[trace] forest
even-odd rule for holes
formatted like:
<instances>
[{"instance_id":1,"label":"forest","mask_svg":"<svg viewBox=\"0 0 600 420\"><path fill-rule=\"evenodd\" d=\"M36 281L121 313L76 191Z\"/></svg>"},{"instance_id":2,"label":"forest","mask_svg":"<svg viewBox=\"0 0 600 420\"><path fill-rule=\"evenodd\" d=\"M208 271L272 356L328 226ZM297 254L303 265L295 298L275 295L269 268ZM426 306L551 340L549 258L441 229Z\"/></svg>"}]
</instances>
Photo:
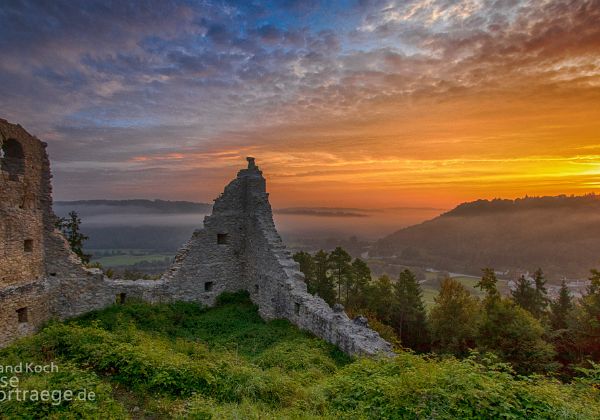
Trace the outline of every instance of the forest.
<instances>
[{"instance_id":1,"label":"forest","mask_svg":"<svg viewBox=\"0 0 600 420\"><path fill-rule=\"evenodd\" d=\"M590 267L598 265L597 251L600 247L600 197L592 194L582 196L558 196L528 197L512 200L503 199L481 200L465 203L431 220L399 230L377 241L369 252L369 256L384 257L391 262L412 266L427 267L477 275L482 267L493 267L497 270L514 272L542 266L553 283L564 277L581 279L586 277Z\"/></svg>"},{"instance_id":2,"label":"forest","mask_svg":"<svg viewBox=\"0 0 600 420\"><path fill-rule=\"evenodd\" d=\"M548 296L544 271L536 269L531 280L522 275L517 281L517 287L507 297L498 292L496 272L491 268L484 268L476 287L482 291L482 300L469 292L461 282L451 278L443 279L433 307L427 312L424 304L422 288L415 275L408 269L402 271L396 279L385 275L373 279L369 266L359 258L353 259L341 246L328 253L322 250L315 253L299 252L293 255L304 274L309 292L318 295L330 304L341 303L350 316L365 315L372 328L398 347L423 354L432 353L439 356L470 357L474 354L491 354L509 365L520 375L547 374L567 381L600 363L600 272L594 269L590 273L590 284L583 298L574 300L563 280L559 296L552 301Z\"/></svg>"}]
</instances>

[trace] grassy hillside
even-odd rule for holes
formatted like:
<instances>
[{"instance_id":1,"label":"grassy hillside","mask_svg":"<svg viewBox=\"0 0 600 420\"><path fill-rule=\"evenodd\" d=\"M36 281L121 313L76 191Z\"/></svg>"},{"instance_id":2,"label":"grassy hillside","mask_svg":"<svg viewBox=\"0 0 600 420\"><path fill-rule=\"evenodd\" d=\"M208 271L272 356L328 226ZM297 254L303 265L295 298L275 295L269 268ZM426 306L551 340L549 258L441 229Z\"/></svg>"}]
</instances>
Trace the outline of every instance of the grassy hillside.
<instances>
[{"instance_id":1,"label":"grassy hillside","mask_svg":"<svg viewBox=\"0 0 600 420\"><path fill-rule=\"evenodd\" d=\"M600 247L600 197L592 195L577 197L540 197L511 200L481 200L460 205L453 210L429 221L400 230L378 241L370 253L379 256L396 256L399 263L473 274L480 274L481 267L493 267L499 270L534 270L541 266L553 279L562 276L584 278L591 268L598 266L600 262L597 252Z\"/></svg>"},{"instance_id":2,"label":"grassy hillside","mask_svg":"<svg viewBox=\"0 0 600 420\"><path fill-rule=\"evenodd\" d=\"M472 360L460 361L450 359L438 361L402 352L395 360L351 360L334 347L301 331L284 321L263 322L245 295L222 296L220 307L204 310L197 305L184 303L156 305L133 303L112 307L66 323L52 323L35 336L23 340L0 352L1 365L11 365L20 361L46 363L53 361L59 366L59 373L19 375L21 389L52 389L93 390L97 396L96 401L65 404L8 402L0 403L0 418L199 418L489 418L510 417L594 419L600 417L600 391L583 382L565 385L543 378L515 378L501 365L482 366Z\"/></svg>"}]
</instances>

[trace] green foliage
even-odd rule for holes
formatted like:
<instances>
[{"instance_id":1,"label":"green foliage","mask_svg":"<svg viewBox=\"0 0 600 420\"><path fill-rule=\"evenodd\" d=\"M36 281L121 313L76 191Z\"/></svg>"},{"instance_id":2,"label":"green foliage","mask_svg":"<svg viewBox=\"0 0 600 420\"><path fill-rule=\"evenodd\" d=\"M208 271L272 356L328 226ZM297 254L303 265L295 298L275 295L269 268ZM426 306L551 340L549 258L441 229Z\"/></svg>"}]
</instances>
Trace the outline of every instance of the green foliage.
<instances>
[{"instance_id":1,"label":"green foliage","mask_svg":"<svg viewBox=\"0 0 600 420\"><path fill-rule=\"evenodd\" d=\"M329 254L328 261L334 280L337 285L338 289L337 297L338 301L343 302L347 304L349 300L349 296L353 281L353 275L351 263L352 258L342 247L337 247Z\"/></svg>"},{"instance_id":2,"label":"green foliage","mask_svg":"<svg viewBox=\"0 0 600 420\"><path fill-rule=\"evenodd\" d=\"M299 267L305 277L305 281L307 285L307 291L312 294L316 293L316 268L315 263L312 256L308 252L301 251L294 254L293 257L294 260L299 263L300 267Z\"/></svg>"},{"instance_id":3,"label":"green foliage","mask_svg":"<svg viewBox=\"0 0 600 420\"><path fill-rule=\"evenodd\" d=\"M81 220L76 211L71 211L68 218L58 218L56 222L56 227L63 232L73 252L78 256L79 256L83 263L89 263L91 255L84 253L83 248L84 243L89 237L81 233Z\"/></svg>"},{"instance_id":4,"label":"green foliage","mask_svg":"<svg viewBox=\"0 0 600 420\"><path fill-rule=\"evenodd\" d=\"M366 262L358 258L356 258L352 263L352 273L354 278L352 283L352 287L350 291L350 295L347 304L347 308L367 308L367 296L372 278L371 271Z\"/></svg>"},{"instance_id":5,"label":"green foliage","mask_svg":"<svg viewBox=\"0 0 600 420\"><path fill-rule=\"evenodd\" d=\"M600 412L598 401L598 391L588 386L564 385L541 378L517 379L508 372L485 367L471 360L458 361L452 358L436 362L408 354L399 354L395 360L384 361L364 360L351 364L334 376L325 389L330 405L330 411L341 418L362 418L385 419L408 418L464 419L471 418L592 418ZM582 406L582 399L587 400L590 405Z\"/></svg>"},{"instance_id":6,"label":"green foliage","mask_svg":"<svg viewBox=\"0 0 600 420\"><path fill-rule=\"evenodd\" d=\"M484 309L478 335L477 343L479 348L484 351L488 351L496 354L503 360L511 363L518 374L530 374L536 372L549 371L556 367L551 363L554 353L552 348L543 338L544 330L541 324L529 313L510 300L498 298L492 301L488 301Z\"/></svg>"},{"instance_id":7,"label":"green foliage","mask_svg":"<svg viewBox=\"0 0 600 420\"><path fill-rule=\"evenodd\" d=\"M398 280L394 286L393 302L392 306L393 310L391 317L392 325L400 338L403 346L408 347L417 351L425 351L429 350L429 335L427 321L427 317L422 297L422 290L413 273L409 270L405 270L400 273Z\"/></svg>"},{"instance_id":8,"label":"green foliage","mask_svg":"<svg viewBox=\"0 0 600 420\"><path fill-rule=\"evenodd\" d=\"M517 281L515 290L511 291L512 298L517 305L533 314L536 309L536 290L525 277L523 274Z\"/></svg>"},{"instance_id":9,"label":"green foliage","mask_svg":"<svg viewBox=\"0 0 600 420\"><path fill-rule=\"evenodd\" d=\"M561 286L558 298L550 304L550 322L552 330L561 330L567 328L567 319L569 314L573 307L573 304L571 296L566 284L565 280L562 280Z\"/></svg>"},{"instance_id":10,"label":"green foliage","mask_svg":"<svg viewBox=\"0 0 600 420\"><path fill-rule=\"evenodd\" d=\"M314 255L315 270L315 279L316 283L314 289L316 294L325 300L328 304L333 305L336 299L336 294L333 280L329 272L329 259L328 255L325 251L321 250Z\"/></svg>"},{"instance_id":11,"label":"green foliage","mask_svg":"<svg viewBox=\"0 0 600 420\"><path fill-rule=\"evenodd\" d=\"M26 374L20 375L19 389L23 391L32 392L45 390L54 391L55 397L49 401L37 401L29 399L25 401L8 401L0 402L0 418L15 419L64 419L87 418L118 419L126 418L127 414L123 406L113 399L111 386L103 381L94 373L83 369L69 362L62 362L58 372L43 374ZM72 392L74 396L70 402L58 395L57 390L64 396L66 391ZM88 399L90 392L94 395L93 399ZM36 362L43 364L42 359ZM16 350L12 348L9 352Z\"/></svg>"},{"instance_id":12,"label":"green foliage","mask_svg":"<svg viewBox=\"0 0 600 420\"><path fill-rule=\"evenodd\" d=\"M394 294L391 279L386 275L382 275L373 283L369 290L367 297L367 303L368 307L376 316L380 320L391 325L391 321L393 310Z\"/></svg>"},{"instance_id":13,"label":"green foliage","mask_svg":"<svg viewBox=\"0 0 600 420\"><path fill-rule=\"evenodd\" d=\"M350 359L332 346L301 331L284 321L263 322L245 293L221 295L218 307L206 310L195 304L181 303L153 305L136 302L117 305L66 323L53 322L39 333L0 351L0 359L5 365L24 360L55 361L61 371L57 374L33 374L21 377L26 388L92 389L98 394L95 402L59 405L0 403L0 418L86 418L119 419L131 416L137 418L431 418L511 418L528 416L535 418L593 419L600 417L599 390L594 388L595 371L586 373L591 378L567 385L539 377L526 379L515 377L504 365L482 358L436 360L402 352L395 360Z\"/></svg>"},{"instance_id":14,"label":"green foliage","mask_svg":"<svg viewBox=\"0 0 600 420\"><path fill-rule=\"evenodd\" d=\"M431 331L433 349L439 353L448 353L457 356L466 356L471 348L475 348L480 314L480 306L478 300L458 281L447 277L442 281L439 295L435 298L435 304L430 313L429 320Z\"/></svg>"},{"instance_id":15,"label":"green foliage","mask_svg":"<svg viewBox=\"0 0 600 420\"><path fill-rule=\"evenodd\" d=\"M481 279L475 286L485 293L485 299L484 303L487 305L500 298L500 294L497 288L497 278L495 273L492 268L482 268L483 274Z\"/></svg>"},{"instance_id":16,"label":"green foliage","mask_svg":"<svg viewBox=\"0 0 600 420\"><path fill-rule=\"evenodd\" d=\"M595 270L591 270L590 285L585 296L579 302L569 314L567 322L572 339L574 358L582 364L586 359L591 359L597 362L600 361L600 271Z\"/></svg>"}]
</instances>

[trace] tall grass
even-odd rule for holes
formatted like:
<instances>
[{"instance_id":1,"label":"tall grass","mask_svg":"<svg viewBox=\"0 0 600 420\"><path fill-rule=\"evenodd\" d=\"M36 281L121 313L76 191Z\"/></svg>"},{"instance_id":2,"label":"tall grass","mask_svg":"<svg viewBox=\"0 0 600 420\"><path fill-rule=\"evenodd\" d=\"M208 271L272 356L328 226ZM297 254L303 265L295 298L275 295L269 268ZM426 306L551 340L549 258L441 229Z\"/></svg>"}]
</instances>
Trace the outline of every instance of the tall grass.
<instances>
[{"instance_id":1,"label":"tall grass","mask_svg":"<svg viewBox=\"0 0 600 420\"><path fill-rule=\"evenodd\" d=\"M21 341L0 352L0 364L13 364L19 361L56 362L61 370L57 374L21 374L22 387L45 389L51 387L97 390L96 402L66 403L56 406L39 403L0 402L0 418L126 418L130 417L178 418L502 418L600 418L600 398L598 389L584 382L567 385L542 377L523 378L514 376L501 366L486 367L472 360L434 360L402 352L395 360L352 360L334 347L299 330L285 321L263 322L246 294L222 295L217 308L208 309L189 303L151 305L137 302L114 306L65 323L52 322L36 335Z\"/></svg>"}]
</instances>

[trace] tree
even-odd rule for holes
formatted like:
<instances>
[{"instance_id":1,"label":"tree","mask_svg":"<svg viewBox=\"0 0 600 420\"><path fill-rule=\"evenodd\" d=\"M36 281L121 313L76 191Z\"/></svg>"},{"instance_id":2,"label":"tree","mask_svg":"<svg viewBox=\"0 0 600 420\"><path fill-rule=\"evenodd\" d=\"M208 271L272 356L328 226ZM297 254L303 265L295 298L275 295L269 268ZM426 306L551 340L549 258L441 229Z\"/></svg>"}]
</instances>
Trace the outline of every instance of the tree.
<instances>
[{"instance_id":1,"label":"tree","mask_svg":"<svg viewBox=\"0 0 600 420\"><path fill-rule=\"evenodd\" d=\"M480 350L494 353L504 360L511 363L518 374L530 374L536 372L544 372L553 370L555 366L552 361L554 354L552 346L543 339L544 329L538 320L527 311L515 304L512 300L497 298L487 302L482 313L482 320L478 332L477 344Z\"/></svg>"},{"instance_id":2,"label":"tree","mask_svg":"<svg viewBox=\"0 0 600 420\"><path fill-rule=\"evenodd\" d=\"M371 271L367 263L357 257L352 263L353 285L348 304L352 309L366 308L367 304L367 299L368 289L372 279Z\"/></svg>"},{"instance_id":3,"label":"tree","mask_svg":"<svg viewBox=\"0 0 600 420\"><path fill-rule=\"evenodd\" d=\"M528 279L527 280L523 274L517 281L515 290L511 291L512 298L514 302L522 308L528 311L533 314L535 312L536 298L536 289L533 287Z\"/></svg>"},{"instance_id":4,"label":"tree","mask_svg":"<svg viewBox=\"0 0 600 420\"><path fill-rule=\"evenodd\" d=\"M382 275L374 282L372 286L368 288L367 299L367 305L369 310L376 315L376 316L382 323L390 324L393 309L394 297L392 285L390 278L386 275Z\"/></svg>"},{"instance_id":5,"label":"tree","mask_svg":"<svg viewBox=\"0 0 600 420\"><path fill-rule=\"evenodd\" d=\"M431 310L429 318L433 349L439 353L448 353L457 356L466 356L471 348L475 349L480 308L478 300L458 281L447 277L442 281L439 294L435 299L435 305Z\"/></svg>"},{"instance_id":6,"label":"tree","mask_svg":"<svg viewBox=\"0 0 600 420\"><path fill-rule=\"evenodd\" d=\"M313 258L308 252L301 251L294 254L293 257L294 260L299 263L300 267L300 271L304 274L308 292L312 294L316 293L316 277L315 264Z\"/></svg>"},{"instance_id":7,"label":"tree","mask_svg":"<svg viewBox=\"0 0 600 420\"><path fill-rule=\"evenodd\" d=\"M427 351L429 347L429 337L426 313L422 298L422 290L414 275L410 270L406 269L400 273L398 281L394 286L394 298L392 320L392 324L401 340L403 345L417 351Z\"/></svg>"},{"instance_id":8,"label":"tree","mask_svg":"<svg viewBox=\"0 0 600 420\"><path fill-rule=\"evenodd\" d=\"M546 288L545 287L546 282L545 277L541 268L539 268L534 272L533 279L534 279L535 291L534 304L532 313L535 317L539 319L543 317L546 311L549 301Z\"/></svg>"},{"instance_id":9,"label":"tree","mask_svg":"<svg viewBox=\"0 0 600 420\"><path fill-rule=\"evenodd\" d=\"M475 286L481 289L486 295L484 302L487 305L492 303L500 298L500 294L497 288L497 279L494 270L491 268L483 268L483 275L481 279Z\"/></svg>"},{"instance_id":10,"label":"tree","mask_svg":"<svg viewBox=\"0 0 600 420\"><path fill-rule=\"evenodd\" d=\"M328 255L325 251L321 250L314 255L313 259L315 267L315 282L314 293L318 295L326 301L330 305L334 304L336 295L333 280L329 273L329 259Z\"/></svg>"},{"instance_id":11,"label":"tree","mask_svg":"<svg viewBox=\"0 0 600 420\"><path fill-rule=\"evenodd\" d=\"M575 352L574 356L575 360L582 362L586 359L591 359L597 362L600 361L600 271L593 269L589 279L591 283L588 287L586 295L582 297L579 303L571 312L568 321L568 326L572 333L574 342Z\"/></svg>"},{"instance_id":12,"label":"tree","mask_svg":"<svg viewBox=\"0 0 600 420\"><path fill-rule=\"evenodd\" d=\"M82 234L80 229L81 225L81 220L76 211L72 211L68 214L69 218L57 218L56 227L62 231L68 242L72 251L80 258L83 263L89 263L91 255L83 253L83 244L89 237L83 234Z\"/></svg>"},{"instance_id":13,"label":"tree","mask_svg":"<svg viewBox=\"0 0 600 420\"><path fill-rule=\"evenodd\" d=\"M351 257L342 247L336 247L329 256L329 264L333 274L334 280L338 287L338 301L342 302L342 287L345 287L345 303L348 303L349 289L351 287L352 275Z\"/></svg>"},{"instance_id":14,"label":"tree","mask_svg":"<svg viewBox=\"0 0 600 420\"><path fill-rule=\"evenodd\" d=\"M558 298L550 304L550 323L552 330L559 330L567 328L567 318L573 306L572 298L564 280L563 278Z\"/></svg>"}]
</instances>

